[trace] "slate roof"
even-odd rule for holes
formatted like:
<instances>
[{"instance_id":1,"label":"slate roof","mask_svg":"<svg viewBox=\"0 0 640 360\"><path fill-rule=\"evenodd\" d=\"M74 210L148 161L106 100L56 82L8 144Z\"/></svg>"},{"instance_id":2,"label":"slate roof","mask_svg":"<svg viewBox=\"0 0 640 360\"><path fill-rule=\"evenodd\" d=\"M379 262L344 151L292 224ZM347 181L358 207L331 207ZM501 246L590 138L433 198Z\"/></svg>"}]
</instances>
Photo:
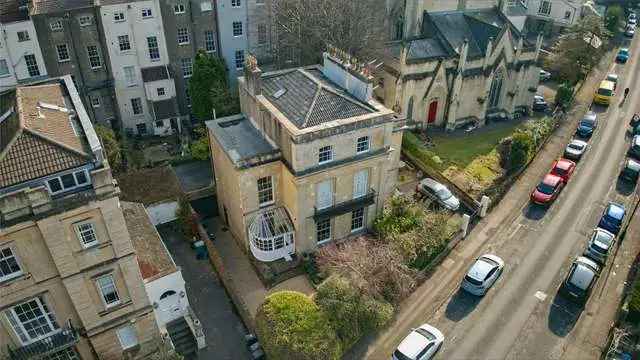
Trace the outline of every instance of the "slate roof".
<instances>
[{"instance_id":1,"label":"slate roof","mask_svg":"<svg viewBox=\"0 0 640 360\"><path fill-rule=\"evenodd\" d=\"M161 120L170 118L178 116L177 105L174 98L165 100L157 101L152 102L155 120Z\"/></svg>"},{"instance_id":2,"label":"slate roof","mask_svg":"<svg viewBox=\"0 0 640 360\"><path fill-rule=\"evenodd\" d=\"M36 15L37 14L58 13L71 10L93 7L94 5L94 0L33 0L32 5L32 14Z\"/></svg>"},{"instance_id":3,"label":"slate roof","mask_svg":"<svg viewBox=\"0 0 640 360\"><path fill-rule=\"evenodd\" d=\"M262 133L257 129L253 125L244 115L240 114L209 121L206 122L207 126L212 132L214 136L233 163L237 166L244 161L258 157L262 155L277 154L280 150L269 143Z\"/></svg>"},{"instance_id":4,"label":"slate roof","mask_svg":"<svg viewBox=\"0 0 640 360\"><path fill-rule=\"evenodd\" d=\"M301 129L340 119L344 119L367 114L377 111L367 104L355 98L326 78L318 68L299 69L264 74L262 78L262 87L263 95L297 127ZM276 97L276 93L284 91L281 96Z\"/></svg>"},{"instance_id":5,"label":"slate roof","mask_svg":"<svg viewBox=\"0 0 640 360\"><path fill-rule=\"evenodd\" d=\"M71 123L69 110L73 110L69 100L65 98L61 83L34 86L18 87L15 92L15 105L11 114L0 123L0 188L6 187L83 165L92 160L85 143L79 133L80 125ZM61 107L56 109L51 106Z\"/></svg>"},{"instance_id":6,"label":"slate roof","mask_svg":"<svg viewBox=\"0 0 640 360\"><path fill-rule=\"evenodd\" d=\"M143 204L134 202L120 201L126 225L137 255L138 264L143 279L147 281L151 281L176 271L177 267L170 256L159 235L151 221Z\"/></svg>"},{"instance_id":7,"label":"slate roof","mask_svg":"<svg viewBox=\"0 0 640 360\"><path fill-rule=\"evenodd\" d=\"M144 68L141 69L143 82L149 82L163 80L171 78L171 74L168 66L162 65L157 66Z\"/></svg>"},{"instance_id":8,"label":"slate roof","mask_svg":"<svg viewBox=\"0 0 640 360\"><path fill-rule=\"evenodd\" d=\"M409 41L407 56L407 60L429 59L434 58L444 58L453 55L454 52L439 40L440 39L434 37L434 38L417 39Z\"/></svg>"},{"instance_id":9,"label":"slate roof","mask_svg":"<svg viewBox=\"0 0 640 360\"><path fill-rule=\"evenodd\" d=\"M468 54L469 58L485 57L488 42L490 38L497 39L503 29L507 27L511 30L514 40L519 38L520 33L510 21L496 8L483 9L460 11L426 12L424 14L422 33L425 38L432 38L442 42L444 46L457 51L466 39L469 41ZM436 48L434 52L439 51Z\"/></svg>"}]
</instances>

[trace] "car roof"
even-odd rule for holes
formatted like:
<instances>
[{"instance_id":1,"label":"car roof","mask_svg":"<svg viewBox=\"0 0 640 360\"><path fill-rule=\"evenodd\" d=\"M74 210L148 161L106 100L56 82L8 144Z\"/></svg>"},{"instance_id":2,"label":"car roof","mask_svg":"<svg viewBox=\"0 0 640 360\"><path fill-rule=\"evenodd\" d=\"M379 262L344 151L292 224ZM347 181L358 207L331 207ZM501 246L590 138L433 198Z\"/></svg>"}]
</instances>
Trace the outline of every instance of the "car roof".
<instances>
[{"instance_id":1,"label":"car roof","mask_svg":"<svg viewBox=\"0 0 640 360\"><path fill-rule=\"evenodd\" d=\"M542 182L547 185L554 186L555 186L560 182L563 180L559 177L555 175L549 174L547 174L543 179L543 181Z\"/></svg>"},{"instance_id":2,"label":"car roof","mask_svg":"<svg viewBox=\"0 0 640 360\"><path fill-rule=\"evenodd\" d=\"M622 53L623 52L629 52L629 49L627 48L622 48L618 51Z\"/></svg>"},{"instance_id":3,"label":"car roof","mask_svg":"<svg viewBox=\"0 0 640 360\"><path fill-rule=\"evenodd\" d=\"M635 135L633 138L633 144L636 145L640 145L640 135Z\"/></svg>"},{"instance_id":4,"label":"car roof","mask_svg":"<svg viewBox=\"0 0 640 360\"><path fill-rule=\"evenodd\" d=\"M575 286L583 290L587 289L595 277L596 274L593 269L581 262L577 261L573 263L575 266L569 279L569 282Z\"/></svg>"},{"instance_id":5,"label":"car roof","mask_svg":"<svg viewBox=\"0 0 640 360\"><path fill-rule=\"evenodd\" d=\"M569 143L581 145L582 146L586 146L587 144L587 142L577 139L574 139Z\"/></svg>"},{"instance_id":6,"label":"car roof","mask_svg":"<svg viewBox=\"0 0 640 360\"><path fill-rule=\"evenodd\" d=\"M569 169L571 167L576 164L574 162L566 159L560 159L556 161L556 163L555 167L565 170Z\"/></svg>"},{"instance_id":7,"label":"car roof","mask_svg":"<svg viewBox=\"0 0 640 360\"><path fill-rule=\"evenodd\" d=\"M631 159L628 159L625 166L628 168L637 172L640 171L640 163L637 162Z\"/></svg>"},{"instance_id":8,"label":"car roof","mask_svg":"<svg viewBox=\"0 0 640 360\"><path fill-rule=\"evenodd\" d=\"M428 339L423 335L417 331L415 331L419 329L412 330L403 340L400 344L397 349L402 353L407 356L411 358L415 358L429 343L436 340L441 334L438 330L436 334L432 331L432 326L424 325L419 328L425 330L431 335L432 335L432 339Z\"/></svg>"},{"instance_id":9,"label":"car roof","mask_svg":"<svg viewBox=\"0 0 640 360\"><path fill-rule=\"evenodd\" d=\"M495 267L498 266L493 260L480 256L476 261L470 269L467 274L469 276L479 281L483 281L488 273Z\"/></svg>"},{"instance_id":10,"label":"car roof","mask_svg":"<svg viewBox=\"0 0 640 360\"><path fill-rule=\"evenodd\" d=\"M421 183L426 186L428 186L434 189L438 189L446 187L444 185L431 178L426 178L422 180L421 179Z\"/></svg>"},{"instance_id":11,"label":"car roof","mask_svg":"<svg viewBox=\"0 0 640 360\"><path fill-rule=\"evenodd\" d=\"M599 89L610 89L612 90L615 86L614 82L613 82L609 80L602 80L600 84ZM585 119L589 117L591 117L594 119L596 118L596 114L592 112L588 112L590 113L585 114L585 117L582 119ZM591 114L592 114L592 116L588 116Z\"/></svg>"},{"instance_id":12,"label":"car roof","mask_svg":"<svg viewBox=\"0 0 640 360\"><path fill-rule=\"evenodd\" d=\"M607 75L607 80L613 81L614 82L618 80L618 74L617 74L612 73Z\"/></svg>"},{"instance_id":13,"label":"car roof","mask_svg":"<svg viewBox=\"0 0 640 360\"><path fill-rule=\"evenodd\" d=\"M622 219L624 215L625 211L624 206L621 205L616 203L609 203L605 211L607 215L616 219Z\"/></svg>"},{"instance_id":14,"label":"car roof","mask_svg":"<svg viewBox=\"0 0 640 360\"><path fill-rule=\"evenodd\" d=\"M583 120L587 119L590 120L595 120L597 117L596 113L592 111L588 111L583 117ZM606 82L612 85L613 87L613 83L610 81L606 81L606 80L602 83Z\"/></svg>"}]
</instances>

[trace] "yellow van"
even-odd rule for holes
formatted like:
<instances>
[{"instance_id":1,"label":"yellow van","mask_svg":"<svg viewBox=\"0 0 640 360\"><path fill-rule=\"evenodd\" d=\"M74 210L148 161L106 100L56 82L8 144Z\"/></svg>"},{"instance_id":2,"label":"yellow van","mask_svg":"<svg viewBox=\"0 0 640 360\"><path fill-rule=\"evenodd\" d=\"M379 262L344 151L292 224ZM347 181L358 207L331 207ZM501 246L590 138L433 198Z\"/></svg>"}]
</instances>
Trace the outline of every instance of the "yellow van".
<instances>
[{"instance_id":1,"label":"yellow van","mask_svg":"<svg viewBox=\"0 0 640 360\"><path fill-rule=\"evenodd\" d=\"M594 97L594 102L598 104L609 105L610 101L613 97L615 95L614 91L615 87L615 83L611 81L607 80L603 80L600 85Z\"/></svg>"}]
</instances>

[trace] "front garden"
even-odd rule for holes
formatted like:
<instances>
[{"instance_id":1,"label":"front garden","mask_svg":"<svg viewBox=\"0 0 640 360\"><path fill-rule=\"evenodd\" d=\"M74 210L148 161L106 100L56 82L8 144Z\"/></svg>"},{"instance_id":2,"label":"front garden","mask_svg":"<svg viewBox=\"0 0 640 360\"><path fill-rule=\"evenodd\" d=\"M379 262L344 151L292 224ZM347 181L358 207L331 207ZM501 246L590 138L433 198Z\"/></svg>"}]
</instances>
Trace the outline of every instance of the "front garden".
<instances>
[{"instance_id":1,"label":"front garden","mask_svg":"<svg viewBox=\"0 0 640 360\"><path fill-rule=\"evenodd\" d=\"M387 202L382 216L376 219L374 227L375 233L342 243L326 246L310 257L305 266L318 290L312 298L297 292L277 292L268 297L258 310L256 318L256 331L269 358L280 359L338 359L363 336L377 331L388 323L400 302L411 294L424 277L424 271L429 269L435 258L443 252L458 230L460 218L448 212L426 210L423 205L406 196L394 196Z\"/></svg>"}]
</instances>

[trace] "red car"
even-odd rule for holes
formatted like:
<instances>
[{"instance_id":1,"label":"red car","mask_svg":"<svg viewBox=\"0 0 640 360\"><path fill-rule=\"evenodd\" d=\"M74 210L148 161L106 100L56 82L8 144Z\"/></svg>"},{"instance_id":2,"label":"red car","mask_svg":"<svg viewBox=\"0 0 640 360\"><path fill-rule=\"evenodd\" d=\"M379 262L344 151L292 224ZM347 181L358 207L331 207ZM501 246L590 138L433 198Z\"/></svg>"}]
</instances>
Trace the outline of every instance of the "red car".
<instances>
[{"instance_id":1,"label":"red car","mask_svg":"<svg viewBox=\"0 0 640 360\"><path fill-rule=\"evenodd\" d=\"M574 171L576 167L576 163L570 160L562 158L561 159L554 161L550 174L555 175L561 178L565 184L568 182Z\"/></svg>"},{"instance_id":2,"label":"red car","mask_svg":"<svg viewBox=\"0 0 640 360\"><path fill-rule=\"evenodd\" d=\"M548 205L554 201L557 197L564 186L564 182L562 178L558 176L550 174L547 174L531 194L531 201L536 204L543 205Z\"/></svg>"}]
</instances>

